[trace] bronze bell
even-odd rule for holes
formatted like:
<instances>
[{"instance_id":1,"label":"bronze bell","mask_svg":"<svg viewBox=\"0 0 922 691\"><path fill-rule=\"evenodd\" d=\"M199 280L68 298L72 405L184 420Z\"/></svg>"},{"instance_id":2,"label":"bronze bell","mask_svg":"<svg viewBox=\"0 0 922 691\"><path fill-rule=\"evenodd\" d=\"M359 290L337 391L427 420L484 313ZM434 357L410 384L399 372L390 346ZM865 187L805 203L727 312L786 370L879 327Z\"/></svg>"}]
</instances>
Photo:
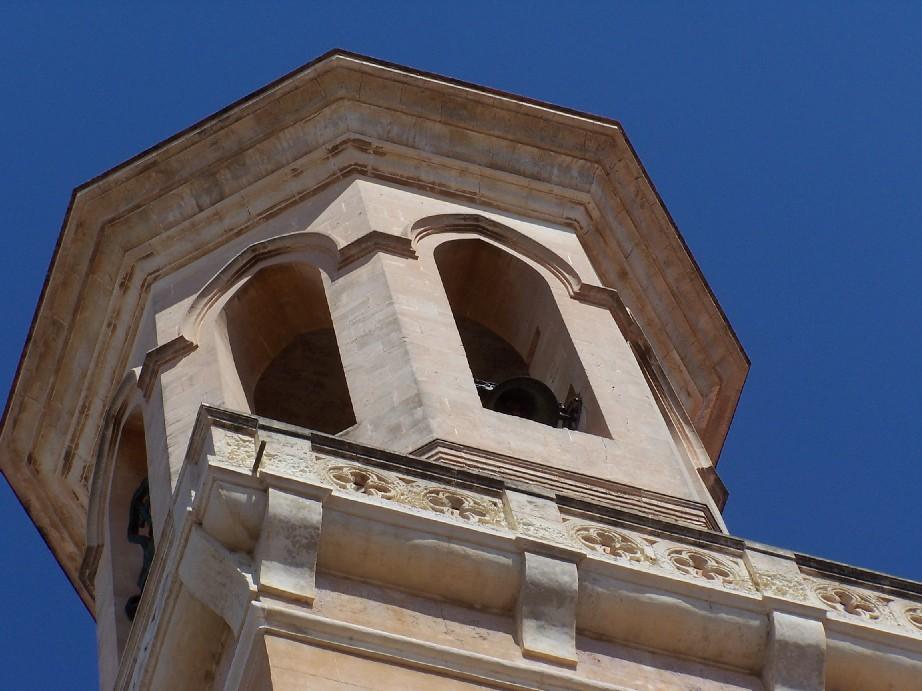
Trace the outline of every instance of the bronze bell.
<instances>
[{"instance_id":1,"label":"bronze bell","mask_svg":"<svg viewBox=\"0 0 922 691\"><path fill-rule=\"evenodd\" d=\"M517 377L508 380L498 385L489 392L484 401L485 407L494 411L524 418L556 427L559 419L559 405L555 395L547 385L536 379L529 377Z\"/></svg>"}]
</instances>

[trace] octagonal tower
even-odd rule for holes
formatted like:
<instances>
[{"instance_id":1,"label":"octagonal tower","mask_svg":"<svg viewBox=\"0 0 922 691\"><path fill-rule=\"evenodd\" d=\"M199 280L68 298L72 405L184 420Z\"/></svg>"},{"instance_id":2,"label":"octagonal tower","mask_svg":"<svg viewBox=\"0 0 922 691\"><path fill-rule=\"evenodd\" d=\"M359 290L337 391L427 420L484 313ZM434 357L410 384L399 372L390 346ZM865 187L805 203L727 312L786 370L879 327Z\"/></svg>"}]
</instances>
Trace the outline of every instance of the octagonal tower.
<instances>
[{"instance_id":1,"label":"octagonal tower","mask_svg":"<svg viewBox=\"0 0 922 691\"><path fill-rule=\"evenodd\" d=\"M567 688L822 688L824 676L849 689L910 679L920 670L922 622L918 585L739 540L728 535L720 514L726 495L715 465L748 369L748 360L618 123L342 52L330 53L76 190L3 421L1 467L97 621L102 688Z\"/></svg>"}]
</instances>

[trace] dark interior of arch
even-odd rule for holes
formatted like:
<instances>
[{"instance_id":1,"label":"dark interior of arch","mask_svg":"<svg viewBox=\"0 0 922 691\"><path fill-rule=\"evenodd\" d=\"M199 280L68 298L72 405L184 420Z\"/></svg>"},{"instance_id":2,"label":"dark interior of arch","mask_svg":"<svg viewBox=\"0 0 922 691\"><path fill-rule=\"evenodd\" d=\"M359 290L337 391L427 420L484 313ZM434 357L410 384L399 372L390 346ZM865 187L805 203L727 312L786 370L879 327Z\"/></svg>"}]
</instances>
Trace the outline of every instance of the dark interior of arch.
<instances>
[{"instance_id":1,"label":"dark interior of arch","mask_svg":"<svg viewBox=\"0 0 922 691\"><path fill-rule=\"evenodd\" d=\"M513 255L483 240L465 239L444 243L435 250L435 258L474 379L500 383L518 377L527 376L538 380L548 387L560 403L578 393L583 398L583 411L578 429L599 436L610 436L584 369L550 287L537 271ZM481 389L481 399L486 401Z\"/></svg>"},{"instance_id":2,"label":"dark interior of arch","mask_svg":"<svg viewBox=\"0 0 922 691\"><path fill-rule=\"evenodd\" d=\"M140 410L136 409L125 420L119 433L109 496L108 514L109 542L111 552L112 582L115 610L117 639L120 651L125 644L131 624L126 610L129 600L138 596L142 590L139 584L145 560L145 551L136 539L132 542L130 526L133 499L148 476L148 464L144 423ZM152 526L142 526L140 532L152 534Z\"/></svg>"},{"instance_id":3,"label":"dark interior of arch","mask_svg":"<svg viewBox=\"0 0 922 691\"><path fill-rule=\"evenodd\" d=\"M478 322L466 317L456 317L456 322L474 379L496 382L500 382L516 377L529 376L528 365L522 356L513 346L492 330Z\"/></svg>"},{"instance_id":4,"label":"dark interior of arch","mask_svg":"<svg viewBox=\"0 0 922 691\"><path fill-rule=\"evenodd\" d=\"M355 417L320 271L309 264L283 264L265 268L258 272L236 293L223 310L229 345L250 409L258 415L335 435L356 423Z\"/></svg>"},{"instance_id":5,"label":"dark interior of arch","mask_svg":"<svg viewBox=\"0 0 922 691\"><path fill-rule=\"evenodd\" d=\"M257 381L254 394L254 406L256 414L331 434L337 433L356 423L334 331L331 327L299 334L271 361Z\"/></svg>"}]
</instances>

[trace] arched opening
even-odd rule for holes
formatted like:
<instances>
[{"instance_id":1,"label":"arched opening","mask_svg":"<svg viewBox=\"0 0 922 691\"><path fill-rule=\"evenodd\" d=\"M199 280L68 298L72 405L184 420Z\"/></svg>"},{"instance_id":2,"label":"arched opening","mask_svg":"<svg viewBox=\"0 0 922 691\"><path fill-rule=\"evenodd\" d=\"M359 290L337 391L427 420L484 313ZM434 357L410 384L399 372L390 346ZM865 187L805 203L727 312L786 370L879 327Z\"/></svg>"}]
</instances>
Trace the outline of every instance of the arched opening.
<instances>
[{"instance_id":1,"label":"arched opening","mask_svg":"<svg viewBox=\"0 0 922 691\"><path fill-rule=\"evenodd\" d=\"M589 381L550 287L537 271L513 255L483 240L451 240L436 248L434 257L455 318L468 361L484 406L497 411L605 437L610 436Z\"/></svg>"},{"instance_id":2,"label":"arched opening","mask_svg":"<svg viewBox=\"0 0 922 691\"><path fill-rule=\"evenodd\" d=\"M148 464L144 424L140 409L135 409L125 420L119 434L110 489L108 511L109 541L112 571L112 584L118 648L123 649L146 582L154 554L154 540L148 477Z\"/></svg>"},{"instance_id":3,"label":"arched opening","mask_svg":"<svg viewBox=\"0 0 922 691\"><path fill-rule=\"evenodd\" d=\"M356 423L320 270L306 263L273 265L258 271L227 302L221 314L226 340L249 410L258 415L331 434L340 432Z\"/></svg>"}]
</instances>

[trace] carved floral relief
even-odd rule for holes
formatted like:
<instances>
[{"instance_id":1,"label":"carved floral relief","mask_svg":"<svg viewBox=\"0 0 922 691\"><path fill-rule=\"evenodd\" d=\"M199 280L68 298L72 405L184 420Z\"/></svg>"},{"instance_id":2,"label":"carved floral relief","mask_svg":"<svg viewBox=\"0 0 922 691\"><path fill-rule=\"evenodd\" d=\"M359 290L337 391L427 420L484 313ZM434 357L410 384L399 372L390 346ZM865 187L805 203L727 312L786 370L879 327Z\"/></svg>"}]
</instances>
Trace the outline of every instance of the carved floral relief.
<instances>
[{"instance_id":1,"label":"carved floral relief","mask_svg":"<svg viewBox=\"0 0 922 691\"><path fill-rule=\"evenodd\" d=\"M566 532L563 524L538 519L526 516L516 516L516 526L521 533L533 538L558 544L569 545L572 541L570 535Z\"/></svg>"},{"instance_id":2,"label":"carved floral relief","mask_svg":"<svg viewBox=\"0 0 922 691\"><path fill-rule=\"evenodd\" d=\"M349 492L396 502L466 522L481 525L504 526L502 507L494 500L474 495L455 488L443 487L412 478L397 476L382 470L349 464L336 463L329 466L326 471L326 477L337 487Z\"/></svg>"},{"instance_id":3,"label":"carved floral relief","mask_svg":"<svg viewBox=\"0 0 922 691\"><path fill-rule=\"evenodd\" d=\"M246 468L250 468L255 460L256 452L255 442L252 438L241 435L228 433L224 438L224 457L233 465L237 465Z\"/></svg>"},{"instance_id":4,"label":"carved floral relief","mask_svg":"<svg viewBox=\"0 0 922 691\"><path fill-rule=\"evenodd\" d=\"M798 574L785 573L773 571L757 571L754 575L760 590L765 594L804 602L808 602L808 590L802 577Z\"/></svg>"},{"instance_id":5,"label":"carved floral relief","mask_svg":"<svg viewBox=\"0 0 922 691\"><path fill-rule=\"evenodd\" d=\"M266 450L263 456L261 468L295 479L312 481L316 481L316 465L309 455L305 457L300 455L280 454L273 450Z\"/></svg>"},{"instance_id":6,"label":"carved floral relief","mask_svg":"<svg viewBox=\"0 0 922 691\"><path fill-rule=\"evenodd\" d=\"M570 528L571 532L577 543L594 551L613 558L638 563L654 562L655 558L650 550L639 542L613 529L605 527L585 524L577 524Z\"/></svg>"},{"instance_id":7,"label":"carved floral relief","mask_svg":"<svg viewBox=\"0 0 922 691\"><path fill-rule=\"evenodd\" d=\"M904 615L909 624L922 632L922 606L912 606L904 610Z\"/></svg>"},{"instance_id":8,"label":"carved floral relief","mask_svg":"<svg viewBox=\"0 0 922 691\"><path fill-rule=\"evenodd\" d=\"M672 548L667 553L667 559L674 569L681 573L700 579L731 587L740 587L742 582L735 568L723 560L711 554L699 550L684 548Z\"/></svg>"},{"instance_id":9,"label":"carved floral relief","mask_svg":"<svg viewBox=\"0 0 922 691\"><path fill-rule=\"evenodd\" d=\"M339 488L359 494L393 500L399 500L401 493L400 482L393 477L380 471L375 471L357 466L347 465L333 465L327 469L327 477Z\"/></svg>"},{"instance_id":10,"label":"carved floral relief","mask_svg":"<svg viewBox=\"0 0 922 691\"><path fill-rule=\"evenodd\" d=\"M469 522L488 525L501 525L503 521L500 510L498 506L469 494L452 488L432 487L423 491L419 499L413 503L419 507L445 515L456 517Z\"/></svg>"},{"instance_id":11,"label":"carved floral relief","mask_svg":"<svg viewBox=\"0 0 922 691\"><path fill-rule=\"evenodd\" d=\"M871 598L863 594L843 586L832 584L820 584L815 587L814 591L819 599L833 610L863 619L877 622L881 617L881 609Z\"/></svg>"}]
</instances>

